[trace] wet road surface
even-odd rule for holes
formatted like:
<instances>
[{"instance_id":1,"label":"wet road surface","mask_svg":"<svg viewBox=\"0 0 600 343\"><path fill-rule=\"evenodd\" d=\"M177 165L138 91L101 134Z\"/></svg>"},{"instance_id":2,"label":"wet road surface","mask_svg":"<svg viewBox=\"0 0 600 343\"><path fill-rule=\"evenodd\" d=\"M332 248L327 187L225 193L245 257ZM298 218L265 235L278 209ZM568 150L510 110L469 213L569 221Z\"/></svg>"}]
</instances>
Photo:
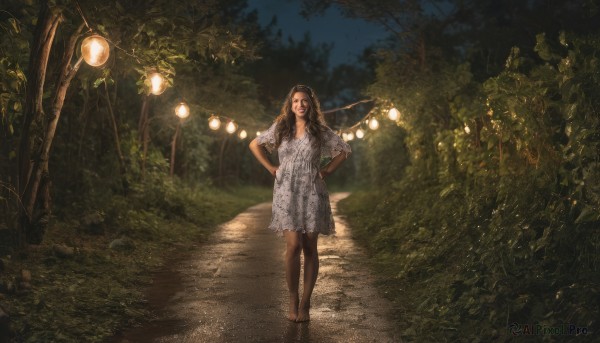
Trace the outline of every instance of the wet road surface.
<instances>
[{"instance_id":1,"label":"wet road surface","mask_svg":"<svg viewBox=\"0 0 600 343\"><path fill-rule=\"evenodd\" d=\"M113 338L113 343L138 342L319 342L401 342L398 333L390 319L390 303L379 295L373 284L374 279L364 262L366 258L363 252L354 245L345 221L336 214L336 204L348 193L336 193L331 195L337 233L336 237L319 236L320 271L311 301L311 322L297 323L286 320L288 300L284 266L285 241L267 229L271 213L271 203L263 203L250 208L219 228L208 242L185 260L175 262L156 276L154 284L148 295L151 306L155 309L155 319L141 327L129 329Z\"/></svg>"}]
</instances>

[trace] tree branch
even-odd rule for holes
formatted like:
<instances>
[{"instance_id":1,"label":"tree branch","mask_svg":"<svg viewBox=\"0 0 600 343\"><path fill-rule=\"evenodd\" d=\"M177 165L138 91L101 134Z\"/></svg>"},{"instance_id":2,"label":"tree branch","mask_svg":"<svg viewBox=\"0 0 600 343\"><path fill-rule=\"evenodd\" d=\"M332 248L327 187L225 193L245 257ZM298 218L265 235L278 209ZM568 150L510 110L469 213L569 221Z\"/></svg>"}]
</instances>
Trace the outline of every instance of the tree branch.
<instances>
[{"instance_id":1,"label":"tree branch","mask_svg":"<svg viewBox=\"0 0 600 343\"><path fill-rule=\"evenodd\" d=\"M342 107L331 109L326 111L322 111L323 114L327 114L335 112L342 110L349 109L359 104L364 103L375 101L372 99L365 99Z\"/></svg>"}]
</instances>

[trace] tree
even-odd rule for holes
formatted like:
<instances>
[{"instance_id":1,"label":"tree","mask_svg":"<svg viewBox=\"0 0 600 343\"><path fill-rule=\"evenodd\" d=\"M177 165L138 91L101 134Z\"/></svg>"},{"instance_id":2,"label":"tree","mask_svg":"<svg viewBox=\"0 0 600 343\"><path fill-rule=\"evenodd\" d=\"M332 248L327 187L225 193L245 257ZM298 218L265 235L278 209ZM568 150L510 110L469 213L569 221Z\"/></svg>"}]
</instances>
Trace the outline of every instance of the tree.
<instances>
[{"instance_id":1,"label":"tree","mask_svg":"<svg viewBox=\"0 0 600 343\"><path fill-rule=\"evenodd\" d=\"M19 5L11 3L11 9L35 18L37 23L33 34L28 67L26 71L27 83L23 122L19 134L17 191L23 206L19 206L19 221L18 240L20 245L40 242L51 212L49 171L48 164L57 127L70 86L82 63L82 59L73 60L79 40L86 27L108 37L125 52L108 62L111 72L104 72L94 83L95 87L105 82L102 95L112 119L112 128L118 152L120 151L116 118L108 85L115 84L116 76L128 78L135 75L140 80L138 87L143 93L147 69L138 67L137 76L124 60L129 58L142 65L160 69L172 81L176 63L197 63L196 61L210 59L228 62L234 59L253 56L252 48L231 27L237 24L228 17L234 8L243 9L243 1L230 1L225 5L214 3L197 4L184 2L174 5L167 1L128 2L124 4L118 1L100 4L93 1L39 1L37 17L27 12L31 7L19 10ZM3 104L3 119L7 118L7 107L11 100ZM62 60L56 61L56 51L62 47ZM44 96L49 89L53 94L48 103ZM124 159L122 153L117 153L122 167ZM5 132L12 124L2 124ZM22 34L20 39L27 39L26 34Z\"/></svg>"},{"instance_id":2,"label":"tree","mask_svg":"<svg viewBox=\"0 0 600 343\"><path fill-rule=\"evenodd\" d=\"M27 75L28 84L25 102L24 121L20 139L18 158L19 163L18 182L18 189L24 206L20 208L20 217L19 243L40 243L47 223L50 210L48 167L48 162L51 144L53 140L67 90L73 77L81 65L81 57L73 66L71 61L75 50L76 43L83 29L82 23L71 33L64 51L57 82L54 86L53 97L50 105L51 111L45 124L43 104L43 97L45 89L45 81L48 62L57 29L63 19L60 9L50 7L47 1L41 1ZM43 131L41 144L36 144L38 137L34 132L37 128L32 128L33 124L38 125L43 125ZM31 156L34 150L38 153L35 159Z\"/></svg>"}]
</instances>

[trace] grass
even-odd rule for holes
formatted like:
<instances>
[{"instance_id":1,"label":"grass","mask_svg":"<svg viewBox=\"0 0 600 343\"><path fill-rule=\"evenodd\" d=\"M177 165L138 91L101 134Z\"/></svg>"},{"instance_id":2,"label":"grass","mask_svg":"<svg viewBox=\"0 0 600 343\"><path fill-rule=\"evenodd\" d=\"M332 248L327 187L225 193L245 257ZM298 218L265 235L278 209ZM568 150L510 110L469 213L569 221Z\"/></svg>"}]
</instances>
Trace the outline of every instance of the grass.
<instances>
[{"instance_id":1,"label":"grass","mask_svg":"<svg viewBox=\"0 0 600 343\"><path fill-rule=\"evenodd\" d=\"M41 245L33 246L26 251L3 257L5 270L0 279L5 284L18 283L21 269L29 270L32 274L31 289L21 289L10 295L0 295L0 301L11 317L11 324L15 342L100 342L113 335L117 330L148 319L149 314L144 298L144 293L151 281L151 274L169 259L193 250L213 232L217 224L226 221L253 204L271 199L272 190L267 188L245 187L227 190L205 187L196 189L180 189L172 192L155 204L148 206L153 200L147 194L139 193L128 198L116 197L98 210L104 218L103 223L104 233L99 235L88 235L74 215L64 217L72 219L53 222ZM54 245L64 245L74 248L74 256L63 258L56 255ZM134 248L110 249L109 245L113 240L124 237L133 244Z\"/></svg>"},{"instance_id":2,"label":"grass","mask_svg":"<svg viewBox=\"0 0 600 343\"><path fill-rule=\"evenodd\" d=\"M403 339L410 341L435 341L439 342L460 341L460 337L455 336L456 330L451 323L441 320L437 313L445 308L434 305L440 297L445 299L457 272L451 260L455 249L464 248L460 243L456 244L455 233L442 239L433 233L434 224L429 225L422 212L426 205L432 207L431 212L435 212L435 202L427 193L418 193L408 199L404 196L385 196L381 190L361 190L340 201L338 208L345 215L352 229L352 233L358 244L364 247L369 255L371 266L378 277L377 284L381 291L393 304L395 320L402 333ZM451 330L452 334L439 334L445 330ZM454 244L444 244L451 240Z\"/></svg>"},{"instance_id":3,"label":"grass","mask_svg":"<svg viewBox=\"0 0 600 343\"><path fill-rule=\"evenodd\" d=\"M541 199L546 195L534 185L521 181L510 185L515 191L505 198L494 196L493 188L481 189L467 197L464 189L447 193L443 185L406 182L391 185L392 189L376 189L357 191L339 203L338 208L347 217L354 238L367 249L373 269L377 272L380 290L393 302L396 322L405 342L512 342L515 338L509 328L515 323L555 327L564 322L597 333L598 307L593 305L598 298L597 249L597 226L586 224L568 226L560 211L551 212ZM595 339L590 334L577 336L541 335L529 338L533 341L551 342L575 339L587 342ZM553 217L554 221L541 221L542 216ZM536 244L543 244L543 249L536 250ZM527 242L520 246L514 242Z\"/></svg>"}]
</instances>

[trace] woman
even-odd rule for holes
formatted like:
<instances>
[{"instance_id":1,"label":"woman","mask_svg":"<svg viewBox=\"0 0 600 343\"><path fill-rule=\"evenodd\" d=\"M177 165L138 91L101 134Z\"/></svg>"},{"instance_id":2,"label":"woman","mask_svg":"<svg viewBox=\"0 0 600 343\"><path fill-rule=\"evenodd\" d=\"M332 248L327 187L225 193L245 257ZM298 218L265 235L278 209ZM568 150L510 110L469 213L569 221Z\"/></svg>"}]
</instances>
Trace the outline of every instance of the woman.
<instances>
[{"instance_id":1,"label":"woman","mask_svg":"<svg viewBox=\"0 0 600 343\"><path fill-rule=\"evenodd\" d=\"M250 143L250 149L259 162L275 177L273 196L272 218L269 228L274 231L285 236L287 247L285 260L287 285L289 292L289 320L300 322L308 321L311 295L316 281L319 267L317 243L319 233L327 235L336 233L329 201L329 197L324 180L339 167L351 152L350 146L326 126L317 96L311 88L298 84L291 89L284 102L280 114L270 128ZM301 252L304 252L304 288L301 301L298 294ZM279 156L279 167L270 162L261 146L266 147L269 152L276 148ZM325 167L319 169L321 158L332 158Z\"/></svg>"}]
</instances>

